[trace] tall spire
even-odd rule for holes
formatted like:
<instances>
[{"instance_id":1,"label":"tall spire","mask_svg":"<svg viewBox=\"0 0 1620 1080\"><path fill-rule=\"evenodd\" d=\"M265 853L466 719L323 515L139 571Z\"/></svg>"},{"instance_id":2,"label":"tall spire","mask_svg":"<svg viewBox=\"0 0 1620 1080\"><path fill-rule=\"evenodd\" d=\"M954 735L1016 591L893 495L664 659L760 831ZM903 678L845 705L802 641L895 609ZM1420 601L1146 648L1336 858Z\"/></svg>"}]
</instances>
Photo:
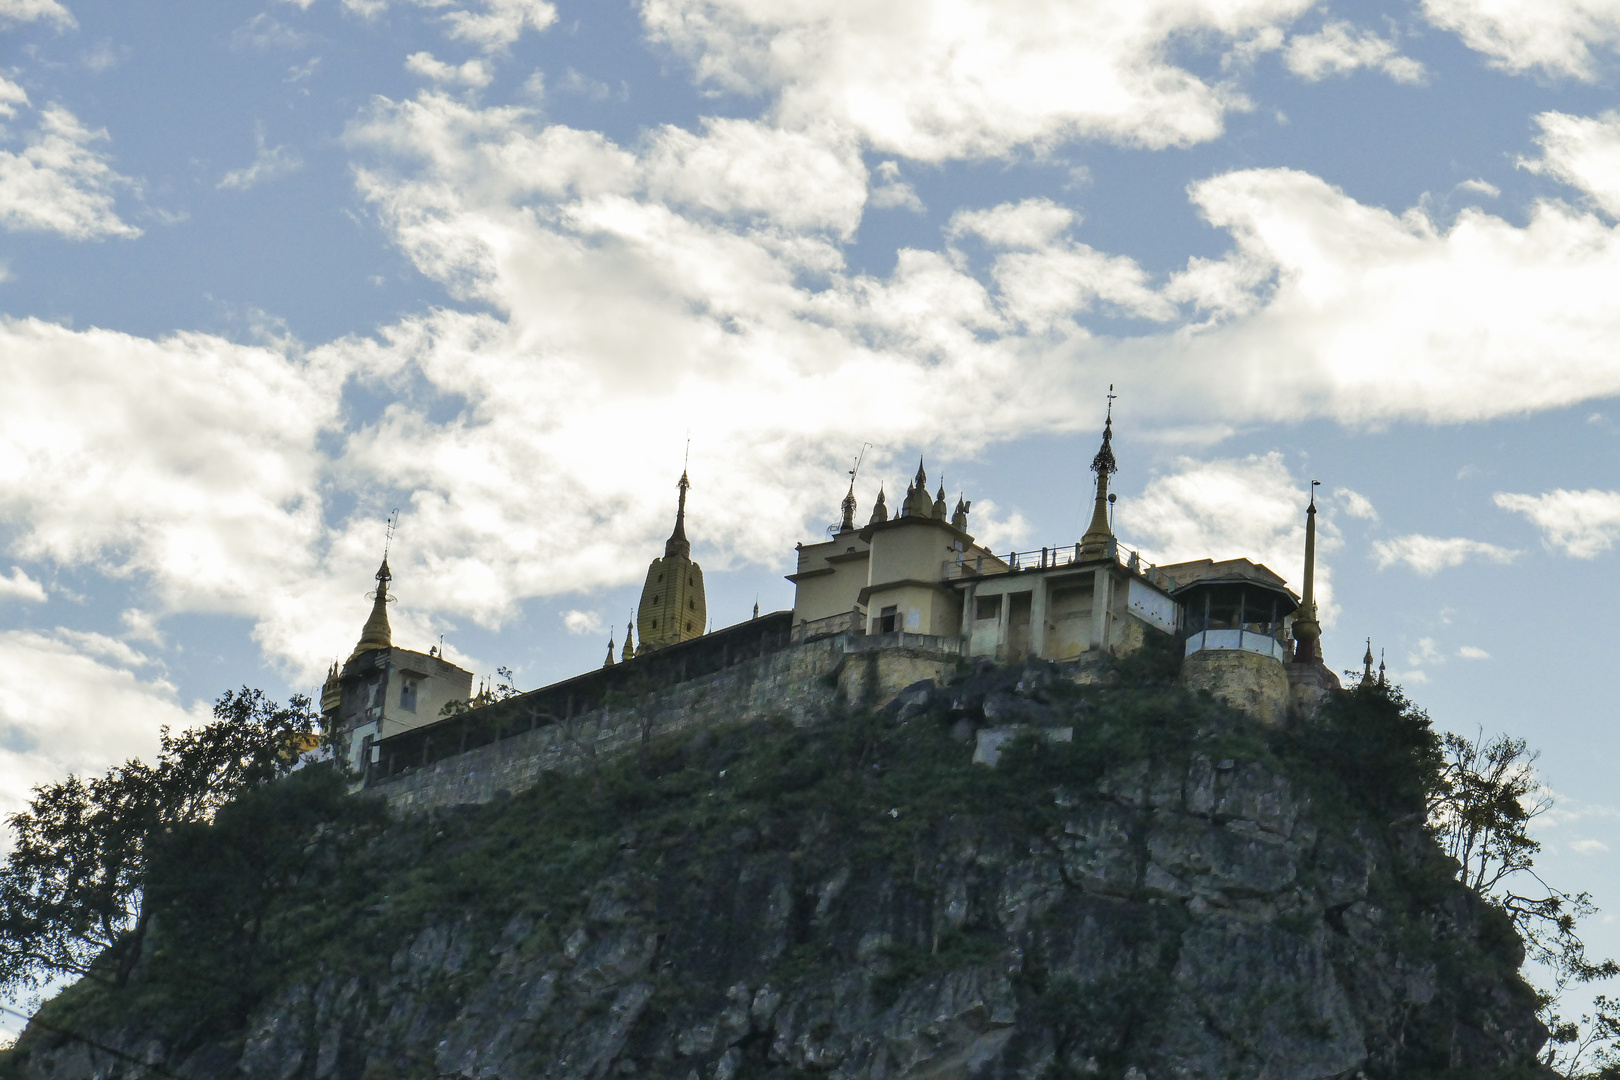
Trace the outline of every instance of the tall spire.
<instances>
[{"instance_id":1,"label":"tall spire","mask_svg":"<svg viewBox=\"0 0 1620 1080\"><path fill-rule=\"evenodd\" d=\"M604 668L609 667L614 665L616 661L614 656L615 644L614 635L610 633L610 640L607 647L606 659L603 665Z\"/></svg>"},{"instance_id":2,"label":"tall spire","mask_svg":"<svg viewBox=\"0 0 1620 1080\"><path fill-rule=\"evenodd\" d=\"M685 513L687 492L690 486L686 471L684 470L678 483L679 495L677 518L671 535L666 544L666 557L677 556L684 558L690 558L690 545L685 533Z\"/></svg>"},{"instance_id":3,"label":"tall spire","mask_svg":"<svg viewBox=\"0 0 1620 1080\"><path fill-rule=\"evenodd\" d=\"M1111 405L1116 396L1110 383L1104 432L1101 446L1090 467L1097 475L1096 496L1092 521L1081 542L1081 557L1087 559L1097 559L1106 557L1113 535L1109 520L1108 507L1108 477L1117 471L1117 465L1111 446Z\"/></svg>"},{"instance_id":4,"label":"tall spire","mask_svg":"<svg viewBox=\"0 0 1620 1080\"><path fill-rule=\"evenodd\" d=\"M1375 680L1372 667L1373 657L1370 645L1370 636L1367 640L1367 648L1364 657L1364 674L1362 679L1360 685L1364 687L1369 687L1375 685Z\"/></svg>"},{"instance_id":5,"label":"tall spire","mask_svg":"<svg viewBox=\"0 0 1620 1080\"><path fill-rule=\"evenodd\" d=\"M857 503L853 488L854 482L852 478L847 494L841 503L842 517L839 532L852 532L855 528L854 516L857 508Z\"/></svg>"},{"instance_id":6,"label":"tall spire","mask_svg":"<svg viewBox=\"0 0 1620 1080\"><path fill-rule=\"evenodd\" d=\"M373 596L374 601L372 610L363 627L360 638L350 658L365 652L391 647L391 630L386 607L391 598L388 593L388 586L392 577L386 554L376 574L378 586Z\"/></svg>"},{"instance_id":7,"label":"tall spire","mask_svg":"<svg viewBox=\"0 0 1620 1080\"><path fill-rule=\"evenodd\" d=\"M633 642L633 622L627 624L627 630L626 637L621 655L621 661L628 661L635 658L636 652Z\"/></svg>"},{"instance_id":8,"label":"tall spire","mask_svg":"<svg viewBox=\"0 0 1620 1080\"><path fill-rule=\"evenodd\" d=\"M1321 482L1311 480L1311 495L1307 510L1304 570L1301 603L1293 623L1293 632L1296 644L1294 658L1295 663L1321 663L1319 647L1320 631L1314 594L1314 579L1316 512L1314 501L1314 489ZM1370 641L1368 660L1370 666Z\"/></svg>"}]
</instances>

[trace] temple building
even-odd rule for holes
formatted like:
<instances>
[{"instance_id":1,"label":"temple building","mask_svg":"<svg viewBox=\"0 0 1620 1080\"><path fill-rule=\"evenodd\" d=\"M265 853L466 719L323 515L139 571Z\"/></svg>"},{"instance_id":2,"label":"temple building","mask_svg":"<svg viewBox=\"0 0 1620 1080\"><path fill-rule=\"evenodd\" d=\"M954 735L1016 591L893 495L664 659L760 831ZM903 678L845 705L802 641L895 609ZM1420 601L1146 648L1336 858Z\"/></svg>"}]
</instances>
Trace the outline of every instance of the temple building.
<instances>
[{"instance_id":1,"label":"temple building","mask_svg":"<svg viewBox=\"0 0 1620 1080\"><path fill-rule=\"evenodd\" d=\"M1111 395L1099 448L1091 461L1093 510L1087 530L1073 543L997 554L973 537L965 491L950 505L942 482L931 495L925 461L920 463L894 514L881 486L865 525L859 524L854 475L826 540L797 544L793 609L752 617L710 633L702 568L692 559L686 519L690 478L682 471L673 531L647 571L638 606L621 644L611 636L602 667L503 701L472 693L472 675L431 650L426 654L393 647L387 609L391 576L385 556L369 617L348 660L331 668L322 695L323 726L337 755L366 782L382 782L522 731L539 740L546 728L590 713L600 724L623 721L610 703L632 690L639 700L665 702L677 727L691 705L669 705L689 693L711 702L731 693L737 709L780 714L782 680L801 680L801 696L826 695L844 707L879 707L919 681L944 679L968 662L1052 663L1079 682L1105 676L1107 658L1124 656L1153 642L1181 653L1181 682L1270 723L1309 718L1340 682L1322 661L1314 586L1316 510L1313 493L1305 512L1304 572L1299 596L1276 571L1246 558L1202 559L1156 566L1121 544L1112 529L1110 483L1115 471ZM756 664L760 683L725 673Z\"/></svg>"},{"instance_id":2,"label":"temple building","mask_svg":"<svg viewBox=\"0 0 1620 1080\"><path fill-rule=\"evenodd\" d=\"M394 599L387 590L392 578L386 555L376 575L377 586L371 611L362 628L360 638L346 661L331 666L321 694L322 727L332 744L335 755L350 768L363 769L372 759L372 746L390 736L438 721L447 704L468 701L472 696L472 673L444 660L433 646L427 654L393 646L387 604Z\"/></svg>"}]
</instances>

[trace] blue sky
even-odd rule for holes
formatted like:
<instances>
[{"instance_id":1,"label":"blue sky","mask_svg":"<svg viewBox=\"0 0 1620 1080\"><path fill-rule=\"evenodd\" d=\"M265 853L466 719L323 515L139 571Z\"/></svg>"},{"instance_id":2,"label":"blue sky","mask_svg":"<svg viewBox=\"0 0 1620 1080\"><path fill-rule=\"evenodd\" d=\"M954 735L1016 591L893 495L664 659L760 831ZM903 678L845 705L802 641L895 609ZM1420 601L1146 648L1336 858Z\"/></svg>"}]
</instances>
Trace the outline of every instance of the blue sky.
<instances>
[{"instance_id":1,"label":"blue sky","mask_svg":"<svg viewBox=\"0 0 1620 1080\"><path fill-rule=\"evenodd\" d=\"M974 530L997 549L1072 543L1082 529L1105 389L1118 385L1118 532L1155 559L1248 555L1298 577L1301 493L1322 479L1328 661L1356 666L1367 639L1442 727L1524 734L1559 802L1544 831L1548 877L1620 911L1611 643L1620 516L1620 233L1618 0L1445 0L1346 4L1285 0L770 2L766 0L269 0L160 9L82 0L0 0L0 411L0 811L17 807L32 784L151 751L158 725L190 723L229 685L309 692L358 634L388 512L402 509L393 551L396 641L422 649L439 639L480 675L506 663L531 687L595 665L668 528L685 441L691 436L691 528L717 625L790 604L791 547L834 520L851 458L870 441L858 496L902 488L917 459L975 501ZM1620 925L1602 923L1593 944L1620 952Z\"/></svg>"}]
</instances>

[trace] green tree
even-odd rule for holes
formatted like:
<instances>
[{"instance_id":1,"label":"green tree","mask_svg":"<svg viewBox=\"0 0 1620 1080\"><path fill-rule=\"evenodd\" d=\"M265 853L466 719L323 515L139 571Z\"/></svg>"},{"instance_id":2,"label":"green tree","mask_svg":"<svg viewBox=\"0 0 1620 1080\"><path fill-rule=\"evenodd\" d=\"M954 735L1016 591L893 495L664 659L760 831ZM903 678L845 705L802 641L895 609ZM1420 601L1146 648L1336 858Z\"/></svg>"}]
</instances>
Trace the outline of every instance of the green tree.
<instances>
[{"instance_id":1,"label":"green tree","mask_svg":"<svg viewBox=\"0 0 1620 1080\"><path fill-rule=\"evenodd\" d=\"M75 777L36 788L27 810L9 817L15 845L0 870L0 989L30 989L53 977L94 975L122 983L139 957L151 917L142 892L147 860L156 838L178 826L210 821L218 810L240 794L287 773L314 729L317 717L308 698L296 694L283 706L246 686L239 692L227 691L215 704L211 723L176 734L164 727L155 764L131 760L99 777Z\"/></svg>"},{"instance_id":2,"label":"green tree","mask_svg":"<svg viewBox=\"0 0 1620 1080\"><path fill-rule=\"evenodd\" d=\"M1539 755L1529 750L1525 740L1503 734L1487 739L1481 731L1474 739L1448 732L1442 739L1443 757L1429 799L1429 821L1444 849L1457 860L1459 880L1506 911L1525 945L1527 957L1544 971L1551 985L1541 992L1542 1016L1551 1033L1542 1060L1563 1075L1574 1077L1620 1077L1620 1003L1603 996L1595 997L1591 1011L1575 1022L1560 1015L1558 1006L1570 987L1620 975L1620 965L1611 959L1592 961L1578 932L1579 922L1599 910L1588 893L1569 894L1546 883L1533 867L1541 846L1531 834L1532 824L1552 807L1552 800L1538 780L1534 766Z\"/></svg>"}]
</instances>

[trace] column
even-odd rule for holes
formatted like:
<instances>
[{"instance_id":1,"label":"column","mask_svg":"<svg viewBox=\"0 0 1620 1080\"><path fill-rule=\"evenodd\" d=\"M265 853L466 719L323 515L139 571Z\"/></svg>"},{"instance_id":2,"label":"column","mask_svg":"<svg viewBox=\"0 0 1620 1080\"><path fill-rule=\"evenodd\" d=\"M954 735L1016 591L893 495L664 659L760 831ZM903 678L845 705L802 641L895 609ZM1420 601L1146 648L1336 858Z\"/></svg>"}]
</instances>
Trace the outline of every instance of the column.
<instances>
[{"instance_id":1,"label":"column","mask_svg":"<svg viewBox=\"0 0 1620 1080\"><path fill-rule=\"evenodd\" d=\"M1090 649L1106 649L1109 624L1109 609L1111 605L1112 576L1107 565L1103 565L1094 571L1090 640Z\"/></svg>"},{"instance_id":2,"label":"column","mask_svg":"<svg viewBox=\"0 0 1620 1080\"><path fill-rule=\"evenodd\" d=\"M1048 596L1047 574L1042 573L1035 580L1031 598L1031 608L1030 649L1033 656L1043 659L1047 657L1046 639ZM1043 548L1043 562L1045 550Z\"/></svg>"}]
</instances>

